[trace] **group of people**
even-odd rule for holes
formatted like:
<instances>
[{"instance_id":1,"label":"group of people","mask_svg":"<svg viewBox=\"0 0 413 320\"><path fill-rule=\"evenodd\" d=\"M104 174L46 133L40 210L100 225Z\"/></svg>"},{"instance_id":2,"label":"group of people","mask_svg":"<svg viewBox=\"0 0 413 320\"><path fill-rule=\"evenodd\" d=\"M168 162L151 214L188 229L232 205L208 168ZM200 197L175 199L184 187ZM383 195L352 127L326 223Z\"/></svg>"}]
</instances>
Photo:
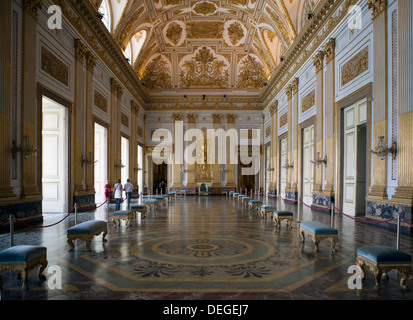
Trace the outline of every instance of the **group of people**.
<instances>
[{"instance_id":1,"label":"group of people","mask_svg":"<svg viewBox=\"0 0 413 320\"><path fill-rule=\"evenodd\" d=\"M116 206L115 211L121 210L120 209L120 205L122 201L122 191L125 191L127 203L127 207L129 207L131 198L133 191L134 188L132 183L131 183L129 179L127 179L127 181L124 186L122 186L121 181L119 178L113 188L114 193L114 197L116 202ZM104 188L105 188L104 192L105 200L110 199L111 195L111 185L108 179L107 181Z\"/></svg>"}]
</instances>

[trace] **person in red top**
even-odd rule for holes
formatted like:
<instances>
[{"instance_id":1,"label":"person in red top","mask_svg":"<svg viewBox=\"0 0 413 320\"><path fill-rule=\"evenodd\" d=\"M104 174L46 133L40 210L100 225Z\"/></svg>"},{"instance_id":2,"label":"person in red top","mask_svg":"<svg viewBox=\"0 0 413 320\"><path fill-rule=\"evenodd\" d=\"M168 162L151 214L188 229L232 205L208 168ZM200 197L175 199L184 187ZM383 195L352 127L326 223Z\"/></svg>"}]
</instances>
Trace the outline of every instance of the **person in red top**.
<instances>
[{"instance_id":1,"label":"person in red top","mask_svg":"<svg viewBox=\"0 0 413 320\"><path fill-rule=\"evenodd\" d=\"M110 199L110 195L111 187L109 180L108 179L104 187L104 192L105 200Z\"/></svg>"}]
</instances>

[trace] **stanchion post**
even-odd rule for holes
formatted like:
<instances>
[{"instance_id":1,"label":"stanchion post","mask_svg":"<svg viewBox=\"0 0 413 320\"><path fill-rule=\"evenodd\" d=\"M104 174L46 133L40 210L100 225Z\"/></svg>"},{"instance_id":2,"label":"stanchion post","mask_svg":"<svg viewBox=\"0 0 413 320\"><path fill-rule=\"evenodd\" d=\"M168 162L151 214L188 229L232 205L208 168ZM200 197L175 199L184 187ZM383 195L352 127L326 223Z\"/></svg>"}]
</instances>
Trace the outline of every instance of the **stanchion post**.
<instances>
[{"instance_id":1,"label":"stanchion post","mask_svg":"<svg viewBox=\"0 0 413 320\"><path fill-rule=\"evenodd\" d=\"M107 221L109 221L109 214L110 204L110 200L111 199L107 198Z\"/></svg>"},{"instance_id":2,"label":"stanchion post","mask_svg":"<svg viewBox=\"0 0 413 320\"><path fill-rule=\"evenodd\" d=\"M334 227L334 206L335 205L331 204L331 227Z\"/></svg>"},{"instance_id":3,"label":"stanchion post","mask_svg":"<svg viewBox=\"0 0 413 320\"><path fill-rule=\"evenodd\" d=\"M12 215L10 215L10 247L13 247L14 245L14 216Z\"/></svg>"},{"instance_id":4,"label":"stanchion post","mask_svg":"<svg viewBox=\"0 0 413 320\"><path fill-rule=\"evenodd\" d=\"M75 212L75 225L77 225L77 203L74 204Z\"/></svg>"},{"instance_id":5,"label":"stanchion post","mask_svg":"<svg viewBox=\"0 0 413 320\"><path fill-rule=\"evenodd\" d=\"M399 250L400 242L400 226L401 228L400 223L401 225L400 217L400 213L398 214L397 223L397 236L396 249Z\"/></svg>"}]
</instances>

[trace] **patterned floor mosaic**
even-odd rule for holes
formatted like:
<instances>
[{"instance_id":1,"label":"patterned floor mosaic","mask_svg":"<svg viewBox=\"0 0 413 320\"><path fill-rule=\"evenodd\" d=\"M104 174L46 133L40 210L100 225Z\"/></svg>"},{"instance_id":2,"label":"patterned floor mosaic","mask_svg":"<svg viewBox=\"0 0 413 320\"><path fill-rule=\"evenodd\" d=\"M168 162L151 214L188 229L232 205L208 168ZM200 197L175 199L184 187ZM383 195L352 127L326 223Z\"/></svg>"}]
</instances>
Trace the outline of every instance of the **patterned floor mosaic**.
<instances>
[{"instance_id":1,"label":"patterned floor mosaic","mask_svg":"<svg viewBox=\"0 0 413 320\"><path fill-rule=\"evenodd\" d=\"M105 205L93 212L78 214L78 222L95 219L108 221L109 231L104 244L99 235L91 243L92 252L87 252L84 242L76 241L75 252L70 252L66 239L66 229L74 224L73 216L54 226L46 227L61 219L62 215L45 215L44 228L30 228L17 231L14 236L14 244L38 244L48 247L48 267L57 266L61 272L61 289L52 287L50 281L54 273L46 274L49 279L43 282L38 280L33 271L29 277L29 291L23 292L12 271L1 274L4 281L1 299L45 299L68 300L101 299L121 300L126 299L266 299L303 299L307 300L332 299L344 300L375 299L413 299L412 292L400 290L398 274L392 270L389 280L383 280L382 289L379 293L374 288L373 275L368 271L363 290L349 289L348 282L351 275L347 269L355 263L355 249L360 246L376 244L396 245L395 233L339 216L335 216L334 223L339 232L338 252L332 252L330 240L321 241L319 253L315 253L312 240L300 241L297 222L289 229L283 221L281 228L274 228L274 224L270 217L262 218L259 213L240 206L229 198L217 196L202 197L188 196L178 198L167 205L163 205L144 219L137 217L130 226L115 227L110 218L115 207L110 207L109 216ZM293 212L295 221L316 220L330 225L330 215L295 206L268 200L272 204ZM410 237L402 235L401 246L408 254L413 254L413 243ZM8 248L10 242L8 233L0 236L0 249ZM408 280L408 285L413 287L413 280Z\"/></svg>"}]
</instances>

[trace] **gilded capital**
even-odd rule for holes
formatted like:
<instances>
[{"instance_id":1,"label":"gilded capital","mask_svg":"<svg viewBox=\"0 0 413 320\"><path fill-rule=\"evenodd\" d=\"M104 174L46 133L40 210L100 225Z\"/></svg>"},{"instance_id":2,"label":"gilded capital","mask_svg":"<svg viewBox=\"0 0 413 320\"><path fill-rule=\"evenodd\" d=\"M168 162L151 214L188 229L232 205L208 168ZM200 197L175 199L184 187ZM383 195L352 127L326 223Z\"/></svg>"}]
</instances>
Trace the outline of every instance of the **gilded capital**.
<instances>
[{"instance_id":1,"label":"gilded capital","mask_svg":"<svg viewBox=\"0 0 413 320\"><path fill-rule=\"evenodd\" d=\"M183 115L181 114L172 114L172 118L174 122L178 121L182 121Z\"/></svg>"},{"instance_id":2,"label":"gilded capital","mask_svg":"<svg viewBox=\"0 0 413 320\"><path fill-rule=\"evenodd\" d=\"M194 123L196 122L197 114L187 114L187 122L190 123Z\"/></svg>"},{"instance_id":3,"label":"gilded capital","mask_svg":"<svg viewBox=\"0 0 413 320\"><path fill-rule=\"evenodd\" d=\"M227 123L235 123L236 115L237 114L228 114L226 115L227 121Z\"/></svg>"},{"instance_id":4,"label":"gilded capital","mask_svg":"<svg viewBox=\"0 0 413 320\"><path fill-rule=\"evenodd\" d=\"M139 105L133 100L131 100L131 110L137 117L139 113Z\"/></svg>"},{"instance_id":5,"label":"gilded capital","mask_svg":"<svg viewBox=\"0 0 413 320\"><path fill-rule=\"evenodd\" d=\"M278 107L278 100L276 100L273 105L271 105L269 109L271 117L272 116L276 113L277 113Z\"/></svg>"},{"instance_id":6,"label":"gilded capital","mask_svg":"<svg viewBox=\"0 0 413 320\"><path fill-rule=\"evenodd\" d=\"M324 64L324 58L325 54L324 51L318 51L318 53L314 56L313 61L313 65L315 66L316 70L317 73L321 71L322 71Z\"/></svg>"},{"instance_id":7,"label":"gilded capital","mask_svg":"<svg viewBox=\"0 0 413 320\"><path fill-rule=\"evenodd\" d=\"M296 78L292 81L291 86L293 96L294 95L298 92L298 88L299 80L300 79Z\"/></svg>"},{"instance_id":8,"label":"gilded capital","mask_svg":"<svg viewBox=\"0 0 413 320\"><path fill-rule=\"evenodd\" d=\"M86 54L86 66L87 70L92 71L92 73L95 67L97 62L97 58L94 54L89 51Z\"/></svg>"},{"instance_id":9,"label":"gilded capital","mask_svg":"<svg viewBox=\"0 0 413 320\"><path fill-rule=\"evenodd\" d=\"M330 62L335 56L335 49L336 43L334 38L330 38L327 42L325 46L324 45L323 50L325 53L326 59L326 63Z\"/></svg>"},{"instance_id":10,"label":"gilded capital","mask_svg":"<svg viewBox=\"0 0 413 320\"><path fill-rule=\"evenodd\" d=\"M387 0L368 0L367 2L369 10L370 9L372 9L373 20L377 18L381 13L387 9Z\"/></svg>"},{"instance_id":11,"label":"gilded capital","mask_svg":"<svg viewBox=\"0 0 413 320\"><path fill-rule=\"evenodd\" d=\"M213 122L214 124L222 122L221 121L222 115L220 114L212 114Z\"/></svg>"},{"instance_id":12,"label":"gilded capital","mask_svg":"<svg viewBox=\"0 0 413 320\"><path fill-rule=\"evenodd\" d=\"M38 11L41 9L43 2L42 0L23 0L23 7L24 11L25 11L31 15L37 20L38 18Z\"/></svg>"},{"instance_id":13,"label":"gilded capital","mask_svg":"<svg viewBox=\"0 0 413 320\"><path fill-rule=\"evenodd\" d=\"M84 58L87 52L87 48L80 39L75 39L75 58L83 63Z\"/></svg>"},{"instance_id":14,"label":"gilded capital","mask_svg":"<svg viewBox=\"0 0 413 320\"><path fill-rule=\"evenodd\" d=\"M117 80L113 78L111 78L111 93L116 94L119 86L119 84Z\"/></svg>"},{"instance_id":15,"label":"gilded capital","mask_svg":"<svg viewBox=\"0 0 413 320\"><path fill-rule=\"evenodd\" d=\"M288 100L291 100L292 96L292 87L290 83L286 88L286 93Z\"/></svg>"}]
</instances>

